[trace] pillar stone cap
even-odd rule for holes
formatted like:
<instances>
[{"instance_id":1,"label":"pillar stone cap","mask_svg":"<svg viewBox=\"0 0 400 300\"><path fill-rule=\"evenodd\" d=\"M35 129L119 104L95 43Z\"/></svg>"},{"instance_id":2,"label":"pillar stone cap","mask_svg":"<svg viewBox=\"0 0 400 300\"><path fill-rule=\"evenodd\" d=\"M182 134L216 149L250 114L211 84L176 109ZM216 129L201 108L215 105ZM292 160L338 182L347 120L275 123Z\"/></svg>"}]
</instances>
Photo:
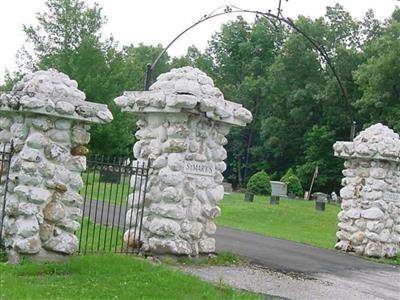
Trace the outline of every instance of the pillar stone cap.
<instances>
[{"instance_id":1,"label":"pillar stone cap","mask_svg":"<svg viewBox=\"0 0 400 300\"><path fill-rule=\"evenodd\" d=\"M221 91L215 87L212 79L199 69L191 67L184 67L177 69L173 69L169 72L160 75L155 83L150 87L149 91L130 91L124 92L122 96L118 97L113 101L125 111L132 113L145 113L154 112L175 113L186 112L203 115L207 118L229 124L244 126L252 121L252 114L240 104L225 100Z\"/></svg>"},{"instance_id":2,"label":"pillar stone cap","mask_svg":"<svg viewBox=\"0 0 400 300\"><path fill-rule=\"evenodd\" d=\"M85 101L86 98L85 93L79 90L77 82L71 79L66 75L54 69L50 69L46 71L38 71L24 76L20 81L16 83L11 91L0 94L0 111L4 112L25 113L29 113L54 116L64 118L77 120L88 123L110 123L113 119L112 113L108 110L107 105Z\"/></svg>"},{"instance_id":3,"label":"pillar stone cap","mask_svg":"<svg viewBox=\"0 0 400 300\"><path fill-rule=\"evenodd\" d=\"M349 158L365 158L400 162L400 142L399 135L389 128L379 123L371 126L363 131L355 138L353 142L336 142L333 146L335 152L335 156Z\"/></svg>"}]
</instances>

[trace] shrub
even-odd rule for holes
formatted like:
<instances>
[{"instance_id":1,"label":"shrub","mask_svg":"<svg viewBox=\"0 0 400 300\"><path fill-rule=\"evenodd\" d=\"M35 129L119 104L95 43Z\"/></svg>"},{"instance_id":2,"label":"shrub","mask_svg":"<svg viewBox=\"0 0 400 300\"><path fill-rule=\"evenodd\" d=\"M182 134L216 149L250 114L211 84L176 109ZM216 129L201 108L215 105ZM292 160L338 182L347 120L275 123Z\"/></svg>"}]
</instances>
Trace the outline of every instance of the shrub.
<instances>
[{"instance_id":1,"label":"shrub","mask_svg":"<svg viewBox=\"0 0 400 300\"><path fill-rule=\"evenodd\" d=\"M281 181L287 184L288 192L300 197L303 195L303 187L302 187L300 179L295 175L291 167L281 179Z\"/></svg>"},{"instance_id":2,"label":"shrub","mask_svg":"<svg viewBox=\"0 0 400 300\"><path fill-rule=\"evenodd\" d=\"M265 171L260 171L251 176L248 182L247 187L247 191L253 193L257 195L269 195L271 192L271 186L270 179L268 175Z\"/></svg>"}]
</instances>

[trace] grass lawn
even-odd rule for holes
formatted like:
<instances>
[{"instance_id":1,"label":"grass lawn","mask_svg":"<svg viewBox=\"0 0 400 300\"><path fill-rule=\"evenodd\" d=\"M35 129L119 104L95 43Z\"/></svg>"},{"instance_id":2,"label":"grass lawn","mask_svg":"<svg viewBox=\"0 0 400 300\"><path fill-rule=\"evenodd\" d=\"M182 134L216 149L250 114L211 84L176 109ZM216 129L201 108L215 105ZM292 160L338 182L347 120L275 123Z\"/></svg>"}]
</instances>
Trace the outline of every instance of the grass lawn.
<instances>
[{"instance_id":1,"label":"grass lawn","mask_svg":"<svg viewBox=\"0 0 400 300\"><path fill-rule=\"evenodd\" d=\"M80 228L76 233L76 235L80 241L80 252L85 254L86 253L111 252L127 252L128 250L123 242L123 229L116 227L102 226L94 223L85 218Z\"/></svg>"},{"instance_id":2,"label":"grass lawn","mask_svg":"<svg viewBox=\"0 0 400 300\"><path fill-rule=\"evenodd\" d=\"M217 224L242 230L262 234L268 236L295 241L323 248L333 249L336 242L337 219L337 215L340 210L339 205L327 204L324 212L315 210L313 201L309 201L281 199L279 205L269 205L269 197L259 196L255 196L254 202L244 202L244 194L233 193L225 196L220 205L222 212L221 216L216 219Z\"/></svg>"},{"instance_id":3,"label":"grass lawn","mask_svg":"<svg viewBox=\"0 0 400 300\"><path fill-rule=\"evenodd\" d=\"M0 263L0 299L123 299L262 299L255 295L235 291L224 286L214 286L199 279L179 272L165 266L159 266L153 265L147 261L127 255L108 254L106 255L97 255L75 256L70 261L63 263L45 263L25 262L17 266L12 266L4 263Z\"/></svg>"},{"instance_id":4,"label":"grass lawn","mask_svg":"<svg viewBox=\"0 0 400 300\"><path fill-rule=\"evenodd\" d=\"M130 186L130 176L121 176L121 180L117 183L106 182L100 181L100 175L97 171L96 173L91 172L89 173L85 172L81 175L84 182L84 186L79 193L84 197L86 194L86 199L94 199L102 201L108 203L110 202L114 204L125 205L129 195L133 190Z\"/></svg>"},{"instance_id":5,"label":"grass lawn","mask_svg":"<svg viewBox=\"0 0 400 300\"><path fill-rule=\"evenodd\" d=\"M215 220L217 224L250 232L253 232L272 237L298 242L332 250L336 242L336 234L338 221L337 216L340 210L340 205L326 204L326 211L319 211L315 210L313 201L308 201L285 199L281 199L279 205L269 205L269 197L261 196L255 196L254 202L244 202L244 194L234 193L229 195L226 195L219 205L222 211L222 215ZM366 258L376 262L394 265L400 265L400 257L394 258L379 258L381 259Z\"/></svg>"}]
</instances>

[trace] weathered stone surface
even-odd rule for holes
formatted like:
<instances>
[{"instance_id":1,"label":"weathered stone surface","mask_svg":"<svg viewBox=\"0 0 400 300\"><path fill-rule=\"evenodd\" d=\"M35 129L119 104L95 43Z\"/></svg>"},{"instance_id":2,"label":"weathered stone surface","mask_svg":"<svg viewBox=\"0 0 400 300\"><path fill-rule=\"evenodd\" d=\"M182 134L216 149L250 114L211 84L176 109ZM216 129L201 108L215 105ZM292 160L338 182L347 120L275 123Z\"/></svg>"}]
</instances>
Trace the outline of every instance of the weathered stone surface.
<instances>
[{"instance_id":1,"label":"weathered stone surface","mask_svg":"<svg viewBox=\"0 0 400 300\"><path fill-rule=\"evenodd\" d=\"M55 222L59 221L65 217L65 208L63 204L61 202L57 201L51 201L44 209L43 211L45 220L52 222Z\"/></svg>"},{"instance_id":2,"label":"weathered stone surface","mask_svg":"<svg viewBox=\"0 0 400 300\"><path fill-rule=\"evenodd\" d=\"M54 122L51 120L47 118L43 117L39 118L36 118L32 120L32 126L37 129L44 131L46 131L50 129L54 128Z\"/></svg>"},{"instance_id":3,"label":"weathered stone surface","mask_svg":"<svg viewBox=\"0 0 400 300\"><path fill-rule=\"evenodd\" d=\"M365 236L364 232L360 231L358 231L356 232L350 236L349 240L351 241L352 245L358 245L362 244L365 238Z\"/></svg>"},{"instance_id":4,"label":"weathered stone surface","mask_svg":"<svg viewBox=\"0 0 400 300\"><path fill-rule=\"evenodd\" d=\"M366 246L364 251L365 255L375 257L382 257L382 246L380 243L370 242L366 245Z\"/></svg>"},{"instance_id":5,"label":"weathered stone surface","mask_svg":"<svg viewBox=\"0 0 400 300\"><path fill-rule=\"evenodd\" d=\"M58 101L56 104L55 109L58 113L62 114L71 115L75 112L75 107L73 104L63 101Z\"/></svg>"},{"instance_id":6,"label":"weathered stone surface","mask_svg":"<svg viewBox=\"0 0 400 300\"><path fill-rule=\"evenodd\" d=\"M213 238L206 238L208 239L201 240L199 243L199 252L202 253L211 253L215 252L215 239Z\"/></svg>"},{"instance_id":7,"label":"weathered stone surface","mask_svg":"<svg viewBox=\"0 0 400 300\"><path fill-rule=\"evenodd\" d=\"M49 138L55 142L62 143L69 143L71 138L70 139L70 134L68 131L64 130L53 129L48 132L48 136L51 137Z\"/></svg>"},{"instance_id":8,"label":"weathered stone surface","mask_svg":"<svg viewBox=\"0 0 400 300\"><path fill-rule=\"evenodd\" d=\"M55 121L55 128L57 129L66 130L70 129L72 124L71 120L65 119L59 119Z\"/></svg>"},{"instance_id":9,"label":"weathered stone surface","mask_svg":"<svg viewBox=\"0 0 400 300\"><path fill-rule=\"evenodd\" d=\"M54 226L53 224L45 223L41 224L40 223L39 229L39 233L41 241L44 242L48 240L53 236Z\"/></svg>"},{"instance_id":10,"label":"weathered stone surface","mask_svg":"<svg viewBox=\"0 0 400 300\"><path fill-rule=\"evenodd\" d=\"M70 233L64 232L60 234L52 237L43 244L43 248L57 252L68 254L72 254L76 252L78 250L79 244L78 238L74 235Z\"/></svg>"},{"instance_id":11,"label":"weathered stone surface","mask_svg":"<svg viewBox=\"0 0 400 300\"><path fill-rule=\"evenodd\" d=\"M168 187L163 190L161 195L161 199L166 202L177 202L181 199L180 198L178 194L178 191L173 187Z\"/></svg>"},{"instance_id":12,"label":"weathered stone surface","mask_svg":"<svg viewBox=\"0 0 400 300\"><path fill-rule=\"evenodd\" d=\"M338 142L334 145L335 155L346 158L345 167L348 168L342 172L345 177L342 181L344 187L341 191L342 200L342 210L338 215L340 231L336 234L340 241L336 246L340 249L346 251L353 251L361 255L380 257L386 256L391 257L400 252L395 225L400 223L399 211L393 203L398 203L400 196L400 190L398 184L400 177L399 168L400 142L399 135L381 124L376 124L363 131L351 142ZM350 239L350 244L346 245Z\"/></svg>"},{"instance_id":13,"label":"weathered stone surface","mask_svg":"<svg viewBox=\"0 0 400 300\"><path fill-rule=\"evenodd\" d=\"M14 189L14 191L18 196L22 200L29 201L36 204L40 204L47 203L50 199L52 195L51 194L48 190L40 188L39 188L20 185Z\"/></svg>"},{"instance_id":14,"label":"weathered stone surface","mask_svg":"<svg viewBox=\"0 0 400 300\"><path fill-rule=\"evenodd\" d=\"M361 213L361 217L367 219L383 219L384 215L384 213L379 209L375 207L364 210Z\"/></svg>"},{"instance_id":15,"label":"weathered stone surface","mask_svg":"<svg viewBox=\"0 0 400 300\"><path fill-rule=\"evenodd\" d=\"M124 241L124 243L128 245L129 247L136 248L138 247L139 243L138 238L139 240L139 228L135 229L135 227L132 227L125 232L123 237Z\"/></svg>"},{"instance_id":16,"label":"weathered stone surface","mask_svg":"<svg viewBox=\"0 0 400 300\"><path fill-rule=\"evenodd\" d=\"M58 222L57 221L57 225L60 229L61 228L66 231L71 233L75 233L80 227L80 223L76 221L67 218L62 220Z\"/></svg>"},{"instance_id":17,"label":"weathered stone surface","mask_svg":"<svg viewBox=\"0 0 400 300\"><path fill-rule=\"evenodd\" d=\"M6 111L7 118L0 118L0 141L7 142L14 141L14 151L11 163L4 223L5 242L10 259L17 261L21 254L28 254L29 259L52 259L52 257L66 257L55 253L71 254L77 250L78 240L73 234L78 230L82 215L82 198L78 193L84 184L79 174L86 168L86 160L84 156L88 151L82 151L79 144L89 143L89 123L106 123L112 120L112 116L105 105L86 102L84 93L78 90L76 81L70 80L66 75L53 70L48 70L26 75L14 87L12 91L1 94L0 114ZM0 184L0 192L4 185L3 180Z\"/></svg>"},{"instance_id":18,"label":"weathered stone surface","mask_svg":"<svg viewBox=\"0 0 400 300\"><path fill-rule=\"evenodd\" d=\"M77 208L81 206L83 202L83 199L81 195L76 192L70 191L68 191L64 193L55 193L54 199L57 199L67 206L70 207L77 207Z\"/></svg>"},{"instance_id":19,"label":"weathered stone surface","mask_svg":"<svg viewBox=\"0 0 400 300\"><path fill-rule=\"evenodd\" d=\"M81 145L77 146L76 146L71 149L71 155L77 156L81 156L85 155L89 153L89 149Z\"/></svg>"},{"instance_id":20,"label":"weathered stone surface","mask_svg":"<svg viewBox=\"0 0 400 300\"><path fill-rule=\"evenodd\" d=\"M223 147L227 142L226 136L231 125L244 125L252 119L251 113L236 103L225 101L221 91L213 86L213 81L199 70L191 68L181 68L159 76L158 80L151 86L150 91L125 92L122 96L115 99L115 103L125 111L139 114L138 130L134 136L138 139L133 148L134 157L140 162L152 159L152 170L149 177L145 205L143 243L143 250L158 253L196 255L200 252L209 253L215 251L215 240L210 237L215 233L216 227L212 220L221 212L216 205L224 196L222 172L227 168L223 161L228 155ZM135 181L130 183L133 188L139 189ZM134 202L131 196L128 202L130 206Z\"/></svg>"},{"instance_id":21,"label":"weathered stone surface","mask_svg":"<svg viewBox=\"0 0 400 300\"><path fill-rule=\"evenodd\" d=\"M38 234L39 229L39 225L35 216L28 216L27 217L19 218L16 220L15 225L17 229L17 233L22 237L27 238L36 235L37 232Z\"/></svg>"},{"instance_id":22,"label":"weathered stone surface","mask_svg":"<svg viewBox=\"0 0 400 300\"><path fill-rule=\"evenodd\" d=\"M20 156L23 160L31 162L40 162L42 159L42 155L40 151L33 149L28 148L24 148L22 152L21 150Z\"/></svg>"},{"instance_id":23,"label":"weathered stone surface","mask_svg":"<svg viewBox=\"0 0 400 300\"><path fill-rule=\"evenodd\" d=\"M86 168L86 157L84 156L73 156L69 158L69 160L65 163L67 169L71 171L78 172L83 172Z\"/></svg>"},{"instance_id":24,"label":"weathered stone surface","mask_svg":"<svg viewBox=\"0 0 400 300\"><path fill-rule=\"evenodd\" d=\"M184 177L183 173L179 172L171 171L165 168L161 170L160 169L159 176L162 182L168 186L175 186L183 182L184 178Z\"/></svg>"},{"instance_id":25,"label":"weathered stone surface","mask_svg":"<svg viewBox=\"0 0 400 300\"><path fill-rule=\"evenodd\" d=\"M166 219L157 219L159 218L155 219L151 222L149 230L153 233L159 236L175 236L179 232L180 228L179 224L176 222L172 220Z\"/></svg>"},{"instance_id":26,"label":"weathered stone surface","mask_svg":"<svg viewBox=\"0 0 400 300\"><path fill-rule=\"evenodd\" d=\"M155 214L161 216L168 218L175 219L179 220L184 218L186 215L186 213L184 209L174 204L152 204L150 207L150 211Z\"/></svg>"},{"instance_id":27,"label":"weathered stone surface","mask_svg":"<svg viewBox=\"0 0 400 300\"><path fill-rule=\"evenodd\" d=\"M17 239L15 243L13 248L17 250L19 253L26 254L34 254L39 252L41 248L41 242L39 237L37 236L33 236L23 239Z\"/></svg>"},{"instance_id":28,"label":"weathered stone surface","mask_svg":"<svg viewBox=\"0 0 400 300\"><path fill-rule=\"evenodd\" d=\"M85 145L89 143L90 139L90 135L85 129L81 127L75 126L72 131L72 142L79 145Z\"/></svg>"},{"instance_id":29,"label":"weathered stone surface","mask_svg":"<svg viewBox=\"0 0 400 300\"><path fill-rule=\"evenodd\" d=\"M67 147L65 147L65 146L53 143L52 143L47 146L46 147L44 152L47 158L50 159L54 159L61 156L65 157L64 156L69 152Z\"/></svg>"},{"instance_id":30,"label":"weathered stone surface","mask_svg":"<svg viewBox=\"0 0 400 300\"><path fill-rule=\"evenodd\" d=\"M175 254L188 255L192 253L190 245L187 241L181 239L177 240L164 240L154 237L153 237L149 239L149 245L150 249L152 252L161 254L168 253L173 253Z\"/></svg>"},{"instance_id":31,"label":"weathered stone surface","mask_svg":"<svg viewBox=\"0 0 400 300\"><path fill-rule=\"evenodd\" d=\"M17 209L15 213L13 214L16 214L28 216L36 215L40 213L39 207L36 205L32 203L28 202L17 202ZM9 198L7 201L7 204L9 204ZM11 204L13 203L11 200Z\"/></svg>"}]
</instances>

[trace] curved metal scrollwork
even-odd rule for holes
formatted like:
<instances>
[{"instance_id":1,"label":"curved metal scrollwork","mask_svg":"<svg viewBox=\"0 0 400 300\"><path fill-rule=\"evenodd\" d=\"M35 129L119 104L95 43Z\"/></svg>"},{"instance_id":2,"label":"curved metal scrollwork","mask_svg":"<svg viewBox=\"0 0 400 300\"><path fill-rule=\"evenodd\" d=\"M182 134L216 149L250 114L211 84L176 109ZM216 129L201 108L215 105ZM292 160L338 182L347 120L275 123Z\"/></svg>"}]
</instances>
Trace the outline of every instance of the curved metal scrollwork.
<instances>
[{"instance_id":1,"label":"curved metal scrollwork","mask_svg":"<svg viewBox=\"0 0 400 300\"><path fill-rule=\"evenodd\" d=\"M284 23L308 40L313 47L317 50L334 76L337 82L343 96L348 104L350 105L347 92L325 48L319 42L315 40L295 24L291 18L284 17L282 13L281 5L282 0L279 0L279 4L277 10L277 14L273 14L270 9L266 12L241 8L234 5L228 5L219 7L208 14L203 15L199 20L178 34L161 52L152 64L148 64L146 69L145 84L145 90L148 90L152 82L152 72L162 57L172 45L177 40L188 31L200 24L206 21L223 15L235 13L247 13L254 14L259 17L276 20L280 23Z\"/></svg>"}]
</instances>

